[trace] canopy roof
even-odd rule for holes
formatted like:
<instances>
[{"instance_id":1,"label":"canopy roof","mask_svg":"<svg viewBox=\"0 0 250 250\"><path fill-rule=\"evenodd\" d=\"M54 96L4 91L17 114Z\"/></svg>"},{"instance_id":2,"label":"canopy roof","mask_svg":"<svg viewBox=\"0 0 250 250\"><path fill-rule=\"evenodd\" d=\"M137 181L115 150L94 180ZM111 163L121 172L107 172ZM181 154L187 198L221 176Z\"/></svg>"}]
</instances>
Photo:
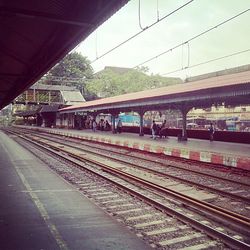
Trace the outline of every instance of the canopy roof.
<instances>
[{"instance_id":1,"label":"canopy roof","mask_svg":"<svg viewBox=\"0 0 250 250\"><path fill-rule=\"evenodd\" d=\"M77 89L76 87L72 86L59 85L55 85L39 84L35 84L29 87L31 88L28 89L35 90L40 90L57 91L76 91Z\"/></svg>"},{"instance_id":2,"label":"canopy roof","mask_svg":"<svg viewBox=\"0 0 250 250\"><path fill-rule=\"evenodd\" d=\"M206 106L206 101L209 107L215 100L224 101L226 100L231 101L239 101L239 103L244 102L250 103L250 71L245 71L245 72L213 77L192 82L180 84L154 89L133 93L107 98L86 102L80 105L72 106L61 109L60 112L65 113L80 111L101 111L105 112L109 110L115 110L124 111L135 110L139 108L147 108L147 110L154 110L154 108L166 107L172 105L179 105L183 103L192 105L197 104ZM242 95L245 99L244 100L240 99L236 100L236 98L242 98Z\"/></svg>"},{"instance_id":3,"label":"canopy roof","mask_svg":"<svg viewBox=\"0 0 250 250\"><path fill-rule=\"evenodd\" d=\"M1 32L0 39L0 109L4 107L35 82L70 51L80 42L85 39L88 35L115 12L125 4L129 0L83 0L81 1L71 0L3 0L0 3L0 28Z\"/></svg>"},{"instance_id":4,"label":"canopy roof","mask_svg":"<svg viewBox=\"0 0 250 250\"><path fill-rule=\"evenodd\" d=\"M82 95L79 90L77 91L60 91L61 94L65 105L77 105L77 104L85 102L85 100L83 96Z\"/></svg>"}]
</instances>

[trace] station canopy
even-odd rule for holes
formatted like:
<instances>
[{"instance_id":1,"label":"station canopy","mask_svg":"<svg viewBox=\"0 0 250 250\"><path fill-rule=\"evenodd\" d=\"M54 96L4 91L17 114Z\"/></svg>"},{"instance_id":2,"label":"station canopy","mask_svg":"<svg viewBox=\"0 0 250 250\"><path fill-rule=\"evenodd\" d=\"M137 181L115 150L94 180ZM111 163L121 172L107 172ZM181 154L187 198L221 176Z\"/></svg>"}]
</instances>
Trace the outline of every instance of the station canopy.
<instances>
[{"instance_id":1,"label":"station canopy","mask_svg":"<svg viewBox=\"0 0 250 250\"><path fill-rule=\"evenodd\" d=\"M185 105L191 107L209 107L213 104L222 103L229 105L250 104L250 70L226 75L219 75L212 77L195 81L159 88L153 89L132 93L86 102L79 105L62 108L59 113L71 113L84 111L97 112L124 112L145 110L147 111L181 107Z\"/></svg>"},{"instance_id":2,"label":"station canopy","mask_svg":"<svg viewBox=\"0 0 250 250\"><path fill-rule=\"evenodd\" d=\"M128 0L56 0L2 0L0 3L0 29L1 33L0 38L0 109L6 106L17 96L34 83L78 44L82 41L101 24L124 5Z\"/></svg>"}]
</instances>

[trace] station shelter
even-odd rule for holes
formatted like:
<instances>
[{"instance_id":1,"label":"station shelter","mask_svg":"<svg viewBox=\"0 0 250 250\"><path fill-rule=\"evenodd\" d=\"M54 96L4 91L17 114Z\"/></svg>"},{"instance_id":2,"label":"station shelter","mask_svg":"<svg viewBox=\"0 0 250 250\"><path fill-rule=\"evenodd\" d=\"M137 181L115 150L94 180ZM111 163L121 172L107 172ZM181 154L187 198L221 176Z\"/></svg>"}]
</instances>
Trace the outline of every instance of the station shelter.
<instances>
[{"instance_id":1,"label":"station shelter","mask_svg":"<svg viewBox=\"0 0 250 250\"><path fill-rule=\"evenodd\" d=\"M219 74L209 78L184 83L170 86L117 96L90 101L77 105L70 106L59 110L61 116L68 117L69 128L74 128L74 116L81 114L90 116L94 119L101 114L110 114L112 118L112 130L115 134L115 122L120 113L135 112L139 115L139 135L144 136L144 127L143 120L144 114L148 111L157 111L170 109L179 110L182 116L182 128L181 133L177 136L182 140L187 140L187 114L193 107L206 108L210 107L213 105L233 105L250 104L250 70L245 71L224 75Z\"/></svg>"}]
</instances>

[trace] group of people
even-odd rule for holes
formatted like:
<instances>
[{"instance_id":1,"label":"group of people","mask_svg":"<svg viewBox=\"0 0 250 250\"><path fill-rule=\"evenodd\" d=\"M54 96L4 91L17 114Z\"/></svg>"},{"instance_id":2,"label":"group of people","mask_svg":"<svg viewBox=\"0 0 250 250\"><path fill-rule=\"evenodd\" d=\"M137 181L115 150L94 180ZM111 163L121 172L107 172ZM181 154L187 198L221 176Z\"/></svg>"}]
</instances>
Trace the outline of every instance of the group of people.
<instances>
[{"instance_id":1,"label":"group of people","mask_svg":"<svg viewBox=\"0 0 250 250\"><path fill-rule=\"evenodd\" d=\"M111 125L109 124L108 120L100 119L99 123L98 124L98 128L102 131L109 131L111 129Z\"/></svg>"},{"instance_id":2,"label":"group of people","mask_svg":"<svg viewBox=\"0 0 250 250\"><path fill-rule=\"evenodd\" d=\"M151 125L152 138L155 140L158 135L160 137L158 138L167 137L167 129L166 120L164 120L162 124L159 127L158 123L157 125L154 119ZM210 123L209 130L208 128L209 133L209 137L210 141L213 141L214 139L215 128L213 124L214 123Z\"/></svg>"},{"instance_id":3,"label":"group of people","mask_svg":"<svg viewBox=\"0 0 250 250\"><path fill-rule=\"evenodd\" d=\"M99 123L97 124L96 120L94 118L92 121L92 129L95 133L97 129L98 129L102 131L109 131L111 129L111 125L109 124L108 120L104 121L104 119L100 119ZM120 118L117 123L117 124L116 128L118 133L121 133L122 131L122 122Z\"/></svg>"},{"instance_id":4,"label":"group of people","mask_svg":"<svg viewBox=\"0 0 250 250\"><path fill-rule=\"evenodd\" d=\"M92 121L92 129L95 133L97 129L101 130L102 131L109 131L111 129L111 125L109 124L108 120L105 121L102 119L101 118L98 124L94 118Z\"/></svg>"},{"instance_id":5,"label":"group of people","mask_svg":"<svg viewBox=\"0 0 250 250\"><path fill-rule=\"evenodd\" d=\"M158 125L153 119L151 126L152 137L154 140L158 137L160 138L167 137L167 127L166 120L163 121L161 125ZM102 131L108 131L111 129L111 125L109 124L108 120L104 121L104 119L100 119L99 123L97 124L96 120L94 118L92 121L92 129L95 133L97 129L98 129ZM209 137L210 141L213 141L214 139L215 128L213 124L214 123L210 123L209 130L208 128L209 133ZM116 125L116 131L119 133L123 132L122 131L122 123L121 119L119 119Z\"/></svg>"},{"instance_id":6,"label":"group of people","mask_svg":"<svg viewBox=\"0 0 250 250\"><path fill-rule=\"evenodd\" d=\"M166 139L167 135L167 126L166 121L165 119L161 125L156 124L155 120L154 119L151 126L152 138L155 139L156 139L156 136L159 136L159 138L165 137Z\"/></svg>"}]
</instances>

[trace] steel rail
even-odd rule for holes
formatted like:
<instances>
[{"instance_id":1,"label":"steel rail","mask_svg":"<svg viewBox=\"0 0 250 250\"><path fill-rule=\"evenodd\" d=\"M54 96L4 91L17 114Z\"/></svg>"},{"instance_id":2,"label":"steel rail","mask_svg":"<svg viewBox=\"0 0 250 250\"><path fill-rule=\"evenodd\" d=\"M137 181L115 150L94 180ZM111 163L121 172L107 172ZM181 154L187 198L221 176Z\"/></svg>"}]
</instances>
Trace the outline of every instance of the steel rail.
<instances>
[{"instance_id":1,"label":"steel rail","mask_svg":"<svg viewBox=\"0 0 250 250\"><path fill-rule=\"evenodd\" d=\"M124 163L133 167L139 168L147 171L153 174L155 174L160 175L164 177L168 177L188 184L194 185L213 192L219 193L219 194L228 196L231 198L239 199L248 203L250 203L250 198L243 196L239 196L239 195L228 192L209 186L204 185L193 181L187 180L183 178L169 174L160 172L160 171L150 169L146 167L140 166L121 159L117 159L112 156L106 155L101 153L93 152L90 150L83 149L85 150L84 151L89 153L92 154L105 157L115 161ZM231 180L224 178L216 177L212 175L204 174L206 176L212 177L212 178L221 180L229 182ZM250 185L246 184L246 185L244 183L231 181L231 182L241 185L250 186ZM73 147L76 149L80 150L84 150L82 149L76 146L71 146L69 147ZM200 173L196 171L196 174L198 174L203 177L203 173ZM128 157L128 155L126 154L121 153L121 156L122 155ZM155 162L150 160L149 161L149 162L155 164ZM166 165L160 163L164 168L165 166ZM62 143L65 145L70 146L65 143ZM134 157L129 155L129 157L133 158ZM99 147L99 150L106 150L104 149L100 149ZM145 160L142 157L141 160ZM116 152L116 154L120 154ZM193 172L192 170L189 172ZM188 171L190 170L185 170Z\"/></svg>"},{"instance_id":2,"label":"steel rail","mask_svg":"<svg viewBox=\"0 0 250 250\"><path fill-rule=\"evenodd\" d=\"M153 188L156 188L162 192L169 194L176 197L185 202L187 202L192 205L199 209L200 207L204 208L213 213L217 213L221 216L234 222L236 222L240 223L245 226L250 230L250 218L241 215L222 208L216 206L203 201L200 201L196 199L191 197L161 186L150 181L146 181L143 179L139 177L135 177L135 176L131 174L125 173L108 165L91 159L83 155L79 152L79 154L76 154L71 152L64 148L59 147L51 144L47 142L41 142L52 148L58 151L64 152L72 157L77 159L79 160L83 160L94 163L94 164L98 164L104 168L105 169L111 171L113 171L113 173L122 175L135 180ZM67 146L71 149L73 147L71 146Z\"/></svg>"},{"instance_id":3,"label":"steel rail","mask_svg":"<svg viewBox=\"0 0 250 250\"><path fill-rule=\"evenodd\" d=\"M198 171L190 169L187 169L191 172L196 173L200 175L204 175L222 180L234 182L234 183L243 185L248 186L250 187L250 184L239 182L235 180L230 180L226 178L222 177L219 177L211 174L205 173L201 173ZM249 171L243 169L239 169L221 165L219 169L225 169L237 174L244 172L246 173L250 173ZM94 144L98 144L105 145L106 147L107 144L101 141L93 141L89 139L84 139L76 137L69 135L62 135L64 136L77 140L83 141L87 141ZM194 164L193 163L197 164L198 162L198 161L189 159L182 158L178 158L179 163L180 162L190 163ZM174 166L165 164L161 162L157 162L157 164L160 164L165 167L172 167L180 169L187 171L186 169L180 166ZM199 162L199 163L205 166L214 167L218 168L218 164L216 164L205 162ZM150 159L146 159L142 156L143 157L132 155L129 156L140 159L151 162L155 162L151 160ZM32 130L32 131L37 133L38 134L48 134L46 131L42 132L38 130ZM49 133L50 135L55 137L56 138L61 137L63 136L59 134L53 134ZM177 158L174 156L164 155L164 157L171 158L171 160ZM135 151L141 153L142 153L141 150L129 148L131 151ZM31 129L22 128L18 128L18 130L30 131L29 130ZM123 149L125 148L120 145L115 145L116 148L117 147ZM144 153L151 154L156 154L153 152L146 152ZM97 149L101 149L95 146L90 146ZM114 145L113 144L109 144L110 147L114 147ZM118 153L114 150L108 150L116 153ZM84 144L83 145L91 147L88 145ZM128 154L125 154L121 153L121 154L126 155Z\"/></svg>"},{"instance_id":4,"label":"steel rail","mask_svg":"<svg viewBox=\"0 0 250 250\"><path fill-rule=\"evenodd\" d=\"M138 178L138 181L144 182L145 186L148 183L152 184L154 187L158 187L162 192L170 192L167 194L170 194L178 196L178 198L182 200L183 199L187 201L191 204L194 205L198 203L202 204L202 206L212 208L213 213L215 211L213 210L219 211L223 213L222 215L225 216L225 215L229 215L228 219L233 220L233 218L237 218L246 226L250 227L250 218L248 218L239 214L230 211L216 206L190 197L180 193L172 190L165 187L163 189L163 187L152 182L143 180L142 178L136 177L134 175L128 174L116 169L102 163L98 163L104 165L102 166L108 169L112 169L112 171L116 171L117 174L122 174L125 176L132 178ZM59 150L76 158L80 158L82 160L86 160L91 161L93 160L81 155L80 156L59 147L57 147L48 143L47 144L48 145L56 150ZM72 148L72 145L65 145L68 147ZM83 150L76 147L74 147L79 150ZM94 161L95 165L96 164L98 162ZM60 143L64 145L66 144L64 143ZM48 139L44 139L47 140L48 142ZM43 142L44 143L46 144L47 143Z\"/></svg>"},{"instance_id":5,"label":"steel rail","mask_svg":"<svg viewBox=\"0 0 250 250\"><path fill-rule=\"evenodd\" d=\"M121 159L117 159L111 156L107 155L101 153L93 152L90 150L84 149L84 151L88 152L89 153L101 156L120 162L124 163L131 166L145 170L151 173L174 179L188 184L195 185L204 189L223 195L229 196L230 198L239 199L245 202L250 203L250 198L249 198L245 196L239 196L239 195L228 192L209 186L204 185L200 183L195 182L176 176L170 174L164 173L141 166L131 163ZM180 167L176 167L182 169L183 169L192 173L198 174L201 176L206 176L225 181L245 186L250 187L250 185L236 181L232 181L228 179L214 176L209 174L204 173L204 174L197 171L189 170ZM111 152L113 152L119 155L119 154L124 156L138 159L148 161L149 163L158 164L164 167L168 167L164 164L159 162L155 162L151 160L140 157L135 156L113 151ZM79 150L83 150L78 146L73 146L68 144L64 142L59 142L65 145ZM99 150L109 151L110 153L110 150L99 148L94 146L94 148L98 149ZM85 146L93 148L92 146L86 145ZM39 135L43 138L45 138L43 136ZM176 166L172 166L170 167L174 167ZM46 139L46 134L45 137Z\"/></svg>"},{"instance_id":6,"label":"steel rail","mask_svg":"<svg viewBox=\"0 0 250 250\"><path fill-rule=\"evenodd\" d=\"M211 236L213 238L219 239L225 244L231 247L243 249L250 249L250 245L223 233L194 219L188 217L181 213L170 208L165 205L146 196L132 189L110 179L108 177L102 176L102 177L115 184L124 190L124 189L138 197L142 198L145 201L150 204L152 204L157 208L173 216L175 216L181 221L186 223L190 223L194 228L200 231L205 231L207 235ZM37 142L32 139L27 138L17 133L18 136L31 143L51 153L56 155L69 162L75 164L79 168L83 169L83 166L76 162L71 160L67 157L60 154L58 151L65 151L60 148L53 146L43 142L41 146L41 142ZM78 155L74 155L74 159L82 161L84 157ZM92 170L84 168L87 170L95 174L101 175ZM95 162L99 166L104 166L105 164L99 162ZM84 160L89 161L89 158ZM91 162L94 163L94 161Z\"/></svg>"},{"instance_id":7,"label":"steel rail","mask_svg":"<svg viewBox=\"0 0 250 250\"><path fill-rule=\"evenodd\" d=\"M80 156L76 155L73 153L68 152L68 153L71 157L76 158L80 160L85 160L95 164L97 164L102 167L104 171L108 171L113 173L114 174L126 177L130 179L140 183L146 186L157 190L169 195L173 196L177 198L183 202L187 202L192 205L196 208L201 208L206 209L210 212L216 213L221 216L234 222L237 222L245 226L250 230L250 218L246 217L230 211L202 201L196 199L173 190L161 186L150 181L144 179L122 171L112 167L108 165L91 159L85 156L80 155ZM65 153L67 152L65 149Z\"/></svg>"},{"instance_id":8,"label":"steel rail","mask_svg":"<svg viewBox=\"0 0 250 250\"><path fill-rule=\"evenodd\" d=\"M152 204L157 208L164 212L168 214L176 217L185 223L189 223L196 229L200 231L205 231L207 235L211 236L213 238L219 239L225 244L231 247L245 249L250 249L250 245L223 233L194 219L190 218L179 212L174 210L160 202L154 200L132 189L110 179L108 177L102 176L102 178L106 178L110 182L114 183L124 190L124 189L147 202L147 203ZM28 139L23 136L18 135L28 141L58 156L69 162L76 164L79 168L83 168L83 166L76 162L69 159L68 157L58 154L58 151L66 153L73 156L73 158L80 161L84 160L88 162L93 163L106 168L105 164L89 159L85 159L84 157L67 152L62 148L51 145L50 144L48 149L48 144L43 142L44 145L39 144L42 142L37 142L31 139ZM94 170L86 169L92 173L97 174Z\"/></svg>"},{"instance_id":9,"label":"steel rail","mask_svg":"<svg viewBox=\"0 0 250 250\"><path fill-rule=\"evenodd\" d=\"M212 177L215 179L233 182L233 183L250 187L250 184L244 183L234 180L230 180L226 178L222 177L220 177L210 174L206 173L202 173L198 171L190 169L186 170L188 169L178 166L174 166L162 163L163 162L156 162L152 160L143 158L143 157L133 155L129 155L121 152L121 154L119 151L119 154L135 158L142 160L147 161L151 163L156 163L164 167L171 167L176 168L194 173L200 175L211 177ZM195 161L188 159L177 159L188 163L192 163ZM101 148L91 145L91 146L84 144L82 144L89 147L98 149L104 150L106 149ZM105 145L105 146L108 145L102 142L98 142L98 144ZM68 136L73 139L79 140L79 138ZM118 153L114 150L110 150L110 149L106 151L111 151L115 153ZM121 147L119 148L125 149L117 144L116 147ZM205 165L208 163L202 162L201 163L201 164ZM56 135L55 137L61 137L60 135ZM93 141L89 140L85 140L88 141L89 141L93 143ZM223 166L223 168L226 167L228 170L228 168L229 167ZM114 145L110 144L110 148L111 147ZM209 164L210 166L213 164ZM236 170L234 169L233 169L234 171ZM148 151L147 153L149 153ZM150 153L152 153L151 151ZM167 155L166 157L168 157ZM82 142L82 139L81 140Z\"/></svg>"}]
</instances>

